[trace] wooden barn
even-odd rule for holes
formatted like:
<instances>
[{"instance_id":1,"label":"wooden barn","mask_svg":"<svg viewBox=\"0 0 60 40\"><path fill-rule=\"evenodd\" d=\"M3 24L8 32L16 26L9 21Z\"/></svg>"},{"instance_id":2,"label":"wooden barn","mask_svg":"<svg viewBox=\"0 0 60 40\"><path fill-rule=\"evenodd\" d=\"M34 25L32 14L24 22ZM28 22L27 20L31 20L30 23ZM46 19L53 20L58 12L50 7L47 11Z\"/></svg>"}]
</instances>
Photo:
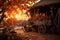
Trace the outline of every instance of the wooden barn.
<instances>
[{"instance_id":1,"label":"wooden barn","mask_svg":"<svg viewBox=\"0 0 60 40\"><path fill-rule=\"evenodd\" d=\"M31 21L31 22L33 26L33 29L34 27L37 31L38 29L38 32L43 33L56 33L60 34L60 0L41 0L41 1L37 3L34 5L33 4L33 8L32 6L30 10L29 10L31 14L31 18L32 16ZM36 25L36 29L35 27Z\"/></svg>"}]
</instances>

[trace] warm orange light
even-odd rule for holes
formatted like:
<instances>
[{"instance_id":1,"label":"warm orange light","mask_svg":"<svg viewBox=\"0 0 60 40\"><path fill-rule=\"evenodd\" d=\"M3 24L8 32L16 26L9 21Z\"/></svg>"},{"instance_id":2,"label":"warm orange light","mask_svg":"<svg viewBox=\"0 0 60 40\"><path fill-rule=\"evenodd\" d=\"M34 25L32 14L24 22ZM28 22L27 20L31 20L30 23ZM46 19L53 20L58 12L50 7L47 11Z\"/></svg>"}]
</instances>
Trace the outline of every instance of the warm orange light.
<instances>
[{"instance_id":1,"label":"warm orange light","mask_svg":"<svg viewBox=\"0 0 60 40\"><path fill-rule=\"evenodd\" d=\"M36 3L40 1L41 0L35 0L37 1L32 2L34 1L27 1L29 2L24 4L23 2L21 5L16 5L12 4L9 8L7 12L5 13L7 17L6 20L11 19L15 19L17 21L22 20L26 20L30 19L30 13L26 13L28 8L29 8L35 4ZM27 6L29 6L25 9L23 9ZM22 7L23 5L24 7L24 8ZM14 5L14 6L13 7L13 5Z\"/></svg>"},{"instance_id":2,"label":"warm orange light","mask_svg":"<svg viewBox=\"0 0 60 40\"><path fill-rule=\"evenodd\" d=\"M5 15L6 13L7 19L16 19L17 21L22 20L28 20L30 17L30 13L29 16L27 15L26 10L22 9L21 11L21 9L17 7L15 10L17 11L14 11L14 10L10 13L6 12ZM14 7L15 7L15 6L14 5Z\"/></svg>"}]
</instances>

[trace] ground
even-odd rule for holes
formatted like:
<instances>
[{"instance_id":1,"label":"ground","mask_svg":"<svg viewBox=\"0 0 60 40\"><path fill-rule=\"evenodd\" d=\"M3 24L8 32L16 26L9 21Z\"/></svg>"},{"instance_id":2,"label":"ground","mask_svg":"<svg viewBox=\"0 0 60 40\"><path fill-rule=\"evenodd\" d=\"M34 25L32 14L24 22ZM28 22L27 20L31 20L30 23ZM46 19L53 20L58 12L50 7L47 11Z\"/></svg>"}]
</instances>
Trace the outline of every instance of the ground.
<instances>
[{"instance_id":1,"label":"ground","mask_svg":"<svg viewBox=\"0 0 60 40\"><path fill-rule=\"evenodd\" d=\"M24 35L23 40L60 40L60 35L52 34L44 34L33 32L27 32L25 36Z\"/></svg>"}]
</instances>

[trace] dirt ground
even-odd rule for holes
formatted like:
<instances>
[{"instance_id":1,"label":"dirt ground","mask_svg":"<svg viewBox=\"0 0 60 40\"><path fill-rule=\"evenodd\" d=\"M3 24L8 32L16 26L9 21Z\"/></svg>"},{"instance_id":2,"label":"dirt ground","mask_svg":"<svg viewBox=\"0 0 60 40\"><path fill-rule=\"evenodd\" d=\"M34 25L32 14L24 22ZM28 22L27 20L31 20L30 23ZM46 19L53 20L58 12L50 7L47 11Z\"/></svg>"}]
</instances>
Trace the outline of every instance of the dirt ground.
<instances>
[{"instance_id":1,"label":"dirt ground","mask_svg":"<svg viewBox=\"0 0 60 40\"><path fill-rule=\"evenodd\" d=\"M44 34L33 32L27 32L25 36L24 35L23 40L60 40L60 35L52 34Z\"/></svg>"}]
</instances>

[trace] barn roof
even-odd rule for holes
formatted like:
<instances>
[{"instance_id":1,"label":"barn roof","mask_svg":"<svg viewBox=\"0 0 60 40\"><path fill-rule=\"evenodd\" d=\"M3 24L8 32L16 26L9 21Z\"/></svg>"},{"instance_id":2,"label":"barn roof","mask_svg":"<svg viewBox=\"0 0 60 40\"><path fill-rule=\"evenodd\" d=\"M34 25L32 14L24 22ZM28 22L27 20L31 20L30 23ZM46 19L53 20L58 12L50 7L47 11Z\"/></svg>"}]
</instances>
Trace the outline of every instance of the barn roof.
<instances>
[{"instance_id":1,"label":"barn roof","mask_svg":"<svg viewBox=\"0 0 60 40\"><path fill-rule=\"evenodd\" d=\"M41 0L41 1L37 3L34 5L32 6L34 7L43 6L53 4L60 3L60 0Z\"/></svg>"}]
</instances>

